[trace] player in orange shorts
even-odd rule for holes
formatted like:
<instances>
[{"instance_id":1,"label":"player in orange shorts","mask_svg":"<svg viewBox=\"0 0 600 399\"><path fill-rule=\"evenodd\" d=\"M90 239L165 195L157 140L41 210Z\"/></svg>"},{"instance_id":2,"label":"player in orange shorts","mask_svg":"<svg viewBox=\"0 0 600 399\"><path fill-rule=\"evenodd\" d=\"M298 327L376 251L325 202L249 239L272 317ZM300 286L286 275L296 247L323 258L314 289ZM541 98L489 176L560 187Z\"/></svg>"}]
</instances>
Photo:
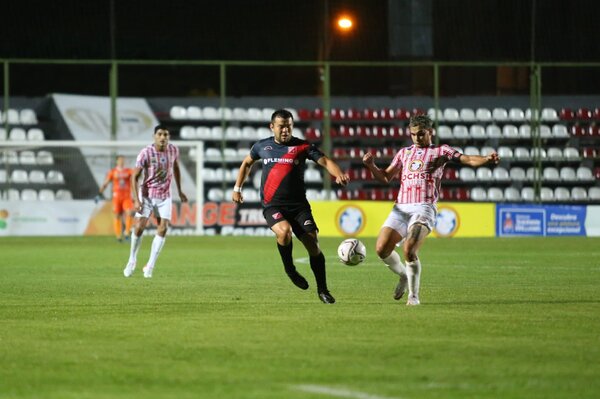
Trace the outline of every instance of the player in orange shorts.
<instances>
[{"instance_id":1,"label":"player in orange shorts","mask_svg":"<svg viewBox=\"0 0 600 399\"><path fill-rule=\"evenodd\" d=\"M131 196L131 177L133 173L133 169L125 167L125 160L124 156L120 155L116 157L116 166L108 172L105 180L99 191L99 197L103 198L103 193L107 186L112 183L112 192L113 212L115 216L114 223L114 229L115 235L118 241L125 239L129 239L133 218L133 204ZM123 217L125 217L125 230L122 224Z\"/></svg>"}]
</instances>

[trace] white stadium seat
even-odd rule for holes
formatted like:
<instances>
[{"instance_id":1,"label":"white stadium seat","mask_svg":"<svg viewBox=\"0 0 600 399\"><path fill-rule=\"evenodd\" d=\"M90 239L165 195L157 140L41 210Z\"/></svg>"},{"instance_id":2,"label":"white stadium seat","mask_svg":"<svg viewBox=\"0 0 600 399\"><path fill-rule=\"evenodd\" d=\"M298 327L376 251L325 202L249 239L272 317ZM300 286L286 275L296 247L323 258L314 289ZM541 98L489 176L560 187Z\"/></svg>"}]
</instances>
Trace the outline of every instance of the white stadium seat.
<instances>
[{"instance_id":1,"label":"white stadium seat","mask_svg":"<svg viewBox=\"0 0 600 399\"><path fill-rule=\"evenodd\" d=\"M520 191L513 187L506 187L504 191L504 197L506 201L519 201L521 200Z\"/></svg>"},{"instance_id":2,"label":"white stadium seat","mask_svg":"<svg viewBox=\"0 0 600 399\"><path fill-rule=\"evenodd\" d=\"M486 108L478 108L476 111L475 116L476 120L480 121L481 122L491 122L492 120L492 114L490 110Z\"/></svg>"},{"instance_id":3,"label":"white stadium seat","mask_svg":"<svg viewBox=\"0 0 600 399\"><path fill-rule=\"evenodd\" d=\"M487 199L487 194L485 189L481 187L474 187L473 189L472 187L470 194L470 198L474 201L486 201Z\"/></svg>"},{"instance_id":4,"label":"white stadium seat","mask_svg":"<svg viewBox=\"0 0 600 399\"><path fill-rule=\"evenodd\" d=\"M590 200L599 201L600 199L600 187L590 187L588 193L588 197Z\"/></svg>"},{"instance_id":5,"label":"white stadium seat","mask_svg":"<svg viewBox=\"0 0 600 399\"><path fill-rule=\"evenodd\" d=\"M195 137L200 140L210 140L211 136L211 131L209 127L205 126L197 126L196 129Z\"/></svg>"},{"instance_id":6,"label":"white stadium seat","mask_svg":"<svg viewBox=\"0 0 600 399\"><path fill-rule=\"evenodd\" d=\"M555 124L552 128L552 136L556 138L568 138L570 137L566 126L565 125Z\"/></svg>"},{"instance_id":7,"label":"white stadium seat","mask_svg":"<svg viewBox=\"0 0 600 399\"><path fill-rule=\"evenodd\" d=\"M466 167L464 167L459 170L459 176L460 180L465 181L474 181L476 180L476 176L475 172L472 168Z\"/></svg>"},{"instance_id":8,"label":"white stadium seat","mask_svg":"<svg viewBox=\"0 0 600 399\"><path fill-rule=\"evenodd\" d=\"M504 146L500 146L497 151L498 155L499 156L501 160L510 159L514 158L513 157L513 151L510 147Z\"/></svg>"},{"instance_id":9,"label":"white stadium seat","mask_svg":"<svg viewBox=\"0 0 600 399\"><path fill-rule=\"evenodd\" d=\"M232 119L235 120L240 121L244 121L248 119L248 114L246 108L236 107L232 109Z\"/></svg>"},{"instance_id":10,"label":"white stadium seat","mask_svg":"<svg viewBox=\"0 0 600 399\"><path fill-rule=\"evenodd\" d=\"M562 167L560 171L560 179L564 181L575 181L577 178L575 170L571 167Z\"/></svg>"},{"instance_id":11,"label":"white stadium seat","mask_svg":"<svg viewBox=\"0 0 600 399\"><path fill-rule=\"evenodd\" d=\"M30 141L43 141L45 140L45 136L42 130L38 128L30 128L27 132L27 140Z\"/></svg>"},{"instance_id":12,"label":"white stadium seat","mask_svg":"<svg viewBox=\"0 0 600 399\"><path fill-rule=\"evenodd\" d=\"M486 128L486 134L488 138L493 138L491 139L498 138L502 138L502 129L497 125L487 125Z\"/></svg>"},{"instance_id":13,"label":"white stadium seat","mask_svg":"<svg viewBox=\"0 0 600 399\"><path fill-rule=\"evenodd\" d=\"M20 169L13 169L11 173L10 180L12 183L19 184L24 184L29 183L29 180L27 171Z\"/></svg>"},{"instance_id":14,"label":"white stadium seat","mask_svg":"<svg viewBox=\"0 0 600 399\"><path fill-rule=\"evenodd\" d=\"M518 108L511 108L508 112L508 119L514 122L524 122L525 120L525 114L522 109Z\"/></svg>"},{"instance_id":15,"label":"white stadium seat","mask_svg":"<svg viewBox=\"0 0 600 399\"><path fill-rule=\"evenodd\" d=\"M529 160L530 158L530 152L527 148L523 147L518 147L514 149L513 154L515 159L520 160Z\"/></svg>"},{"instance_id":16,"label":"white stadium seat","mask_svg":"<svg viewBox=\"0 0 600 399\"><path fill-rule=\"evenodd\" d=\"M490 168L484 167L480 167L476 169L476 172L477 180L482 181L488 182L493 180L493 174Z\"/></svg>"},{"instance_id":17,"label":"white stadium seat","mask_svg":"<svg viewBox=\"0 0 600 399\"><path fill-rule=\"evenodd\" d=\"M538 155L541 160L545 160L547 157L547 153L545 149L543 148L532 148L530 152L530 156L532 159L532 160L536 158Z\"/></svg>"},{"instance_id":18,"label":"white stadium seat","mask_svg":"<svg viewBox=\"0 0 600 399\"><path fill-rule=\"evenodd\" d=\"M196 106L188 106L186 110L187 118L191 120L197 120L202 119L203 116L200 107Z\"/></svg>"},{"instance_id":19,"label":"white stadium seat","mask_svg":"<svg viewBox=\"0 0 600 399\"><path fill-rule=\"evenodd\" d=\"M587 193L584 187L573 187L571 191L571 199L575 201L583 201L588 199Z\"/></svg>"},{"instance_id":20,"label":"white stadium seat","mask_svg":"<svg viewBox=\"0 0 600 399\"><path fill-rule=\"evenodd\" d=\"M473 146L468 146L464 148L464 150L463 154L466 155L473 156L471 155L479 156L480 154L480 152L478 148Z\"/></svg>"},{"instance_id":21,"label":"white stadium seat","mask_svg":"<svg viewBox=\"0 0 600 399\"><path fill-rule=\"evenodd\" d=\"M512 167L510 170L510 176L511 180L518 181L525 181L526 179L526 174L524 169L520 167Z\"/></svg>"},{"instance_id":22,"label":"white stadium seat","mask_svg":"<svg viewBox=\"0 0 600 399\"><path fill-rule=\"evenodd\" d=\"M518 128L516 126L512 125L504 125L502 131L502 135L504 138L511 139L515 139L520 137Z\"/></svg>"},{"instance_id":23,"label":"white stadium seat","mask_svg":"<svg viewBox=\"0 0 600 399\"><path fill-rule=\"evenodd\" d=\"M9 140L14 141L26 141L27 139L26 131L22 128L12 128L10 131L9 136Z\"/></svg>"},{"instance_id":24,"label":"white stadium seat","mask_svg":"<svg viewBox=\"0 0 600 399\"><path fill-rule=\"evenodd\" d=\"M587 167L583 166L577 168L576 174L577 176L577 180L582 181L593 181L594 177L591 169Z\"/></svg>"},{"instance_id":25,"label":"white stadium seat","mask_svg":"<svg viewBox=\"0 0 600 399\"><path fill-rule=\"evenodd\" d=\"M453 137L456 139L468 139L469 137L469 132L468 128L464 125L455 125L453 128Z\"/></svg>"},{"instance_id":26,"label":"white stadium seat","mask_svg":"<svg viewBox=\"0 0 600 399\"><path fill-rule=\"evenodd\" d=\"M41 184L46 184L46 178L45 173L41 170L31 170L29 173L29 181L30 183Z\"/></svg>"},{"instance_id":27,"label":"white stadium seat","mask_svg":"<svg viewBox=\"0 0 600 399\"><path fill-rule=\"evenodd\" d=\"M496 167L493 171L493 177L495 181L503 182L506 181L510 181L510 176L508 170L502 167Z\"/></svg>"},{"instance_id":28,"label":"white stadium seat","mask_svg":"<svg viewBox=\"0 0 600 399\"><path fill-rule=\"evenodd\" d=\"M439 109L429 108L427 112L427 114L432 120L436 121L437 120L439 122L444 121L444 115L443 111Z\"/></svg>"},{"instance_id":29,"label":"white stadium seat","mask_svg":"<svg viewBox=\"0 0 600 399\"><path fill-rule=\"evenodd\" d=\"M190 140L196 139L196 128L193 126L185 125L187 126L182 126L180 130L180 134L179 134L181 139Z\"/></svg>"},{"instance_id":30,"label":"white stadium seat","mask_svg":"<svg viewBox=\"0 0 600 399\"><path fill-rule=\"evenodd\" d=\"M46 181L50 184L64 184L64 178L63 173L57 170L51 170L47 172Z\"/></svg>"},{"instance_id":31,"label":"white stadium seat","mask_svg":"<svg viewBox=\"0 0 600 399\"><path fill-rule=\"evenodd\" d=\"M449 126L445 125L439 125L437 131L437 135L441 140L445 140L452 139L453 137L452 129Z\"/></svg>"},{"instance_id":32,"label":"white stadium seat","mask_svg":"<svg viewBox=\"0 0 600 399\"><path fill-rule=\"evenodd\" d=\"M563 156L562 150L558 148L554 147L552 147L547 149L547 158L552 161L558 161L562 160Z\"/></svg>"},{"instance_id":33,"label":"white stadium seat","mask_svg":"<svg viewBox=\"0 0 600 399\"><path fill-rule=\"evenodd\" d=\"M54 163L54 159L52 153L48 151L43 150L38 152L36 158L37 164L42 165L53 165Z\"/></svg>"},{"instance_id":34,"label":"white stadium seat","mask_svg":"<svg viewBox=\"0 0 600 399\"><path fill-rule=\"evenodd\" d=\"M554 199L557 201L566 202L570 201L570 193L568 189L564 187L556 187L554 190Z\"/></svg>"},{"instance_id":35,"label":"white stadium seat","mask_svg":"<svg viewBox=\"0 0 600 399\"><path fill-rule=\"evenodd\" d=\"M580 159L579 152L577 148L570 147L566 147L563 151L563 157L567 160L578 160Z\"/></svg>"},{"instance_id":36,"label":"white stadium seat","mask_svg":"<svg viewBox=\"0 0 600 399\"><path fill-rule=\"evenodd\" d=\"M460 115L458 110L454 108L446 108L443 113L443 119L448 122L456 122L460 121Z\"/></svg>"},{"instance_id":37,"label":"white stadium seat","mask_svg":"<svg viewBox=\"0 0 600 399\"><path fill-rule=\"evenodd\" d=\"M73 198L71 191L70 191L66 189L58 189L55 195L55 199L58 200L72 200Z\"/></svg>"},{"instance_id":38,"label":"white stadium seat","mask_svg":"<svg viewBox=\"0 0 600 399\"><path fill-rule=\"evenodd\" d=\"M476 120L476 118L474 110L470 108L462 108L460 111L460 120L464 122L469 122L469 123L477 121Z\"/></svg>"},{"instance_id":39,"label":"white stadium seat","mask_svg":"<svg viewBox=\"0 0 600 399\"><path fill-rule=\"evenodd\" d=\"M221 116L217 108L210 106L206 106L202 108L202 113L203 119L208 120L219 120Z\"/></svg>"},{"instance_id":40,"label":"white stadium seat","mask_svg":"<svg viewBox=\"0 0 600 399\"><path fill-rule=\"evenodd\" d=\"M505 122L509 120L508 117L508 112L503 108L494 108L492 111L492 119L495 121L501 122Z\"/></svg>"},{"instance_id":41,"label":"white stadium seat","mask_svg":"<svg viewBox=\"0 0 600 399\"><path fill-rule=\"evenodd\" d=\"M541 201L550 202L550 201L554 201L554 194L553 190L548 187L542 187L540 193L540 197Z\"/></svg>"},{"instance_id":42,"label":"white stadium seat","mask_svg":"<svg viewBox=\"0 0 600 399\"><path fill-rule=\"evenodd\" d=\"M22 165L35 165L37 162L35 153L32 151L21 151L19 154L19 163Z\"/></svg>"},{"instance_id":43,"label":"white stadium seat","mask_svg":"<svg viewBox=\"0 0 600 399\"><path fill-rule=\"evenodd\" d=\"M21 191L21 201L37 201L38 199L37 191L32 189L25 189Z\"/></svg>"},{"instance_id":44,"label":"white stadium seat","mask_svg":"<svg viewBox=\"0 0 600 399\"><path fill-rule=\"evenodd\" d=\"M471 125L470 130L470 134L471 138L479 140L482 139L486 139L487 137L485 127L481 125Z\"/></svg>"},{"instance_id":45,"label":"white stadium seat","mask_svg":"<svg viewBox=\"0 0 600 399\"><path fill-rule=\"evenodd\" d=\"M25 108L26 109L21 109L19 113L19 119L21 124L24 125L34 125L38 123L38 120L35 111L31 109Z\"/></svg>"},{"instance_id":46,"label":"white stadium seat","mask_svg":"<svg viewBox=\"0 0 600 399\"><path fill-rule=\"evenodd\" d=\"M487 200L492 201L499 202L504 200L504 198L503 193L501 189L496 187L492 187L488 189L487 194Z\"/></svg>"},{"instance_id":47,"label":"white stadium seat","mask_svg":"<svg viewBox=\"0 0 600 399\"><path fill-rule=\"evenodd\" d=\"M523 187L521 191L521 197L523 201L531 202L532 201L535 199L535 195L534 190L532 187Z\"/></svg>"},{"instance_id":48,"label":"white stadium seat","mask_svg":"<svg viewBox=\"0 0 600 399\"><path fill-rule=\"evenodd\" d=\"M41 201L54 201L55 199L55 195L53 191L49 189L41 189L38 194L38 200Z\"/></svg>"},{"instance_id":49,"label":"white stadium seat","mask_svg":"<svg viewBox=\"0 0 600 399\"><path fill-rule=\"evenodd\" d=\"M173 119L178 120L187 119L187 115L186 108L185 108L181 106L172 106L170 110L170 118Z\"/></svg>"}]
</instances>

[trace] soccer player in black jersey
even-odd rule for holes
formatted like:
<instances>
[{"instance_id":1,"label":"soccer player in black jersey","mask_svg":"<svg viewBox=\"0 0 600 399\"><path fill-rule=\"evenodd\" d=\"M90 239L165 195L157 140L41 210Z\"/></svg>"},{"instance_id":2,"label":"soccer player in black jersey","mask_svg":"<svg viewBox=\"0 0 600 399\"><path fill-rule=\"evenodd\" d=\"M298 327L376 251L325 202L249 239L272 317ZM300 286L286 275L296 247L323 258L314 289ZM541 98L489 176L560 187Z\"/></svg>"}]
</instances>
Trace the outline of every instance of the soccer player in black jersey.
<instances>
[{"instance_id":1,"label":"soccer player in black jersey","mask_svg":"<svg viewBox=\"0 0 600 399\"><path fill-rule=\"evenodd\" d=\"M318 296L321 301L328 304L334 303L335 299L330 293L327 286L324 256L319 247L317 234L318 229L311 212L311 208L305 194L304 174L306 160L310 159L326 169L335 178L336 184L345 185L349 182L349 176L341 170L337 164L326 156L314 145L306 141L292 136L293 124L293 115L285 109L279 109L272 114L270 128L274 137L260 140L253 145L249 153L242 162L232 195L232 200L237 203L243 203L242 186L248 177L252 166L257 160L262 159L262 178L260 191L264 217L276 236L278 249L287 275L297 287L306 290L310 286L305 278L296 270L292 255L292 232L300 239L310 256L310 265L316 279Z\"/></svg>"}]
</instances>

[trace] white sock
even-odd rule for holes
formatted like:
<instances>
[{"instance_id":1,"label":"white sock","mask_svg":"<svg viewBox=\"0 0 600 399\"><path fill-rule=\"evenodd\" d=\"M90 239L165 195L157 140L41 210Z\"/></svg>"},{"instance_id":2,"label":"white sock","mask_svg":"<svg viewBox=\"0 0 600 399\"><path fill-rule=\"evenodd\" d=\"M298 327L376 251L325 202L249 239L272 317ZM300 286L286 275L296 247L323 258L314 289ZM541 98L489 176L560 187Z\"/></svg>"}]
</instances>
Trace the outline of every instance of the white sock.
<instances>
[{"instance_id":1,"label":"white sock","mask_svg":"<svg viewBox=\"0 0 600 399\"><path fill-rule=\"evenodd\" d=\"M131 243L130 252L129 263L133 262L135 263L137 259L137 255L143 238L143 233L142 235L138 237L133 231L131 234Z\"/></svg>"},{"instance_id":2,"label":"white sock","mask_svg":"<svg viewBox=\"0 0 600 399\"><path fill-rule=\"evenodd\" d=\"M420 277L421 267L420 260L418 259L412 262L406 262L406 267L408 278L408 282L409 296L414 296L418 298L419 294Z\"/></svg>"},{"instance_id":3,"label":"white sock","mask_svg":"<svg viewBox=\"0 0 600 399\"><path fill-rule=\"evenodd\" d=\"M396 251L392 251L392 253L387 257L381 259L393 273L403 276L402 275L406 276L407 271L402 263L399 255Z\"/></svg>"},{"instance_id":4,"label":"white sock","mask_svg":"<svg viewBox=\"0 0 600 399\"><path fill-rule=\"evenodd\" d=\"M153 268L160 253L164 245L165 239L167 238L156 235L153 240L151 248L151 252L149 260L147 264L148 266Z\"/></svg>"}]
</instances>

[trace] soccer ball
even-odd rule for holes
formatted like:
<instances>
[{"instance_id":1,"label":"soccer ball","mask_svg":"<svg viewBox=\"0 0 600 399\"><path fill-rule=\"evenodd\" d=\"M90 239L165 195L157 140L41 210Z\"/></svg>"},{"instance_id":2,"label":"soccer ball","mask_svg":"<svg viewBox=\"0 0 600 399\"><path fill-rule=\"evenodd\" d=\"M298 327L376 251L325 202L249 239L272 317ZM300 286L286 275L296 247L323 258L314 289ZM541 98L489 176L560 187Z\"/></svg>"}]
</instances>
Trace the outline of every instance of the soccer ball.
<instances>
[{"instance_id":1,"label":"soccer ball","mask_svg":"<svg viewBox=\"0 0 600 399\"><path fill-rule=\"evenodd\" d=\"M364 244L359 240L354 238L350 238L343 241L338 247L337 253L340 260L343 264L350 266L355 266L363 262L366 257L366 248Z\"/></svg>"}]
</instances>

